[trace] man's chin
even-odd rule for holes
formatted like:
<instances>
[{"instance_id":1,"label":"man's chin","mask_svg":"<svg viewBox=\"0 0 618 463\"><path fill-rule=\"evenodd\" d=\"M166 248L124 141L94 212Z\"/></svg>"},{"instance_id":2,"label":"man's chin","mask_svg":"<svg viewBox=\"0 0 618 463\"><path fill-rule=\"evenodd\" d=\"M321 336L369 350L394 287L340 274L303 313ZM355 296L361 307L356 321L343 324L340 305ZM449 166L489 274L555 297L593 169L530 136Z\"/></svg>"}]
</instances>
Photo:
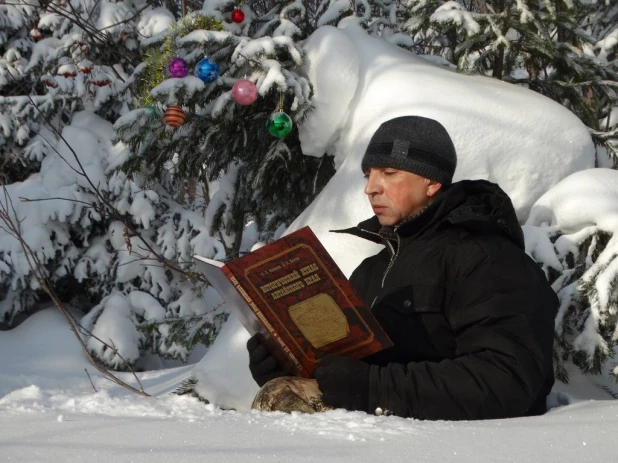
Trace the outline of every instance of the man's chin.
<instances>
[{"instance_id":1,"label":"man's chin","mask_svg":"<svg viewBox=\"0 0 618 463\"><path fill-rule=\"evenodd\" d=\"M376 216L381 226L392 226L396 224L396 221L391 217L382 216L377 214L376 215Z\"/></svg>"}]
</instances>

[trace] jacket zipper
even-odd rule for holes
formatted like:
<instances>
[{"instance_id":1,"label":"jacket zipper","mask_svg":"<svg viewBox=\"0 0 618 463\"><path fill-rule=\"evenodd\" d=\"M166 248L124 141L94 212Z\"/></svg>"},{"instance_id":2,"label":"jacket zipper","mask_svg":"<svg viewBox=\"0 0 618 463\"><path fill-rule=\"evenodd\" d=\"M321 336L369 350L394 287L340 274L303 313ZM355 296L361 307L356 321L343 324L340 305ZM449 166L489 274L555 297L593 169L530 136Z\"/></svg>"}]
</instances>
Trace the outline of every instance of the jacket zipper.
<instances>
[{"instance_id":1,"label":"jacket zipper","mask_svg":"<svg viewBox=\"0 0 618 463\"><path fill-rule=\"evenodd\" d=\"M398 255L401 248L401 244L399 235L396 232L396 228L394 229L395 233L397 237L397 242L398 246L396 252L393 248L392 244L387 240L386 241L390 248L392 252L391 253L392 256L386 270L385 271L383 275L383 277L381 285L381 289L384 289L385 281L386 278L388 273L392 267Z\"/></svg>"},{"instance_id":2,"label":"jacket zipper","mask_svg":"<svg viewBox=\"0 0 618 463\"><path fill-rule=\"evenodd\" d=\"M381 289L384 289L385 281L386 277L388 273L392 267L399 253L401 246L400 238L396 231L396 227L394 230L397 238L397 242L398 246L396 252L393 247L393 246L388 239L383 239L382 236L377 233L369 231L364 229L359 229L362 231L379 237L383 242L384 240L391 251L391 258L387 267L383 275L381 285ZM370 309L374 306L378 298L378 295L373 300Z\"/></svg>"}]
</instances>

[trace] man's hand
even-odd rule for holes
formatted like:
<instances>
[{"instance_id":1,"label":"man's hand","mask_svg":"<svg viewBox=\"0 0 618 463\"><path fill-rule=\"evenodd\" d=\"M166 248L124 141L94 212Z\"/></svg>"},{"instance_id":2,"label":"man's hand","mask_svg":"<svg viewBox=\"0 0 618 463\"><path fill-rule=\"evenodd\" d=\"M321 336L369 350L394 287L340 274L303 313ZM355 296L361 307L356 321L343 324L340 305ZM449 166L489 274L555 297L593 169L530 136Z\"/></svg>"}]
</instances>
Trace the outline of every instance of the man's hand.
<instances>
[{"instance_id":1,"label":"man's hand","mask_svg":"<svg viewBox=\"0 0 618 463\"><path fill-rule=\"evenodd\" d=\"M260 387L272 379L283 376L290 376L289 373L285 372L277 360L260 341L256 334L247 341L247 349L249 353L249 368L253 378Z\"/></svg>"},{"instance_id":2,"label":"man's hand","mask_svg":"<svg viewBox=\"0 0 618 463\"><path fill-rule=\"evenodd\" d=\"M315 371L315 378L322 393L322 400L325 405L334 408L344 408L348 410L358 410L368 412L369 404L369 378L370 366L364 362L347 357L337 355L327 354L319 362Z\"/></svg>"}]
</instances>

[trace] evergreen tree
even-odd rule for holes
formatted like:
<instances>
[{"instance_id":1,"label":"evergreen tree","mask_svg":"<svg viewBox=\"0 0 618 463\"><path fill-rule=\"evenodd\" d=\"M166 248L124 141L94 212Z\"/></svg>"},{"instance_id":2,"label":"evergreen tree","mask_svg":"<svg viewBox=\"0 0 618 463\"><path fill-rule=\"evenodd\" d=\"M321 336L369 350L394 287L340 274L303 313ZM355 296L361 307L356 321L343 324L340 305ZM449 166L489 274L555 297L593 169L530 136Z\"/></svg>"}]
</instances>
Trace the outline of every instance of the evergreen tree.
<instances>
[{"instance_id":1,"label":"evergreen tree","mask_svg":"<svg viewBox=\"0 0 618 463\"><path fill-rule=\"evenodd\" d=\"M175 186L181 185L188 192L187 201L192 201L199 190L208 194L204 186L213 181L220 188L227 188L229 194L217 202L209 202L206 215L210 217L211 235L221 237L229 258L239 252L244 228L252 221L267 241L283 224L288 224L306 208L334 172L329 156L318 159L302 155L296 128L310 108L310 84L298 73L303 61L303 52L297 41L303 39L311 30L304 5L300 1L275 3L273 8L260 14L244 5L244 21L238 25L229 18L235 7L234 1L207 2L204 11L190 14L167 32L148 41L146 53L150 57L133 75L135 93L143 106L123 116L116 124L118 139L128 144L131 154L121 169L130 174L142 171L151 182L158 182L172 168ZM192 70L206 57L217 64L219 77L215 81L206 83L191 74L181 78L171 78L165 69L172 58L182 58ZM281 110L290 114L294 122L292 133L278 139L269 133L267 123L271 115ZM235 103L232 97L232 86L241 79L250 81L256 85L259 96L253 104L243 106ZM171 106L181 106L187 120L180 128L166 126L164 113Z\"/></svg>"},{"instance_id":2,"label":"evergreen tree","mask_svg":"<svg viewBox=\"0 0 618 463\"><path fill-rule=\"evenodd\" d=\"M33 0L25 2L3 2L0 7L0 118L2 130L0 137L0 182L5 186L26 181L31 174L38 173L47 159L58 149L66 149L58 136L76 112L87 109L112 119L118 116L123 106L123 77L132 67L126 53L120 58L112 45L122 40L121 34L134 28L133 16L126 14L135 11L135 7L117 3L90 1L61 2L55 1L42 4ZM61 218L56 224L50 223L48 241L38 240L34 247L48 271L57 280L66 274L68 262L74 262L76 255L71 249L81 248L95 230L86 230L84 226L101 217L98 213L70 203L70 196L59 212L52 209L42 211L42 216ZM20 262L19 253L11 255L6 245L0 252L0 258L9 268L0 274L0 321L10 323L16 314L29 312L38 300L39 292L28 267ZM22 184L14 184L14 191L22 191ZM86 192L82 185L76 186L75 191ZM48 192L48 196L55 196L55 192ZM95 198L90 191L88 199ZM115 24L121 16L124 20Z\"/></svg>"},{"instance_id":3,"label":"evergreen tree","mask_svg":"<svg viewBox=\"0 0 618 463\"><path fill-rule=\"evenodd\" d=\"M4 210L8 212L62 300L91 313L82 323L105 341L117 345L117 352L89 339L89 347L100 360L113 368L125 368L149 351L185 358L194 343L211 341L226 315L216 308L217 298L206 304L200 299L200 282L190 282L162 265L170 251L157 243L159 218L187 211L169 190L158 184L145 189L142 175L131 177L113 171L123 158L122 146L112 147L112 122L127 111L133 97L128 86L135 65L141 61L139 37L157 34L175 20L164 8L151 8L135 2L84 1L0 4L0 85L3 95L0 99L2 182L8 194L0 199ZM23 249L8 232L5 222L0 230L0 324L11 327L17 316L32 311L44 295L24 257ZM191 223L194 235L206 228L203 217L197 212L182 216ZM195 238L197 249L210 253L211 247L224 249L218 240ZM163 232L161 245L174 241ZM190 250L185 248L184 261L190 259ZM202 207L197 202L189 212ZM129 334L125 339L114 332ZM182 238L173 248L182 247Z\"/></svg>"},{"instance_id":4,"label":"evergreen tree","mask_svg":"<svg viewBox=\"0 0 618 463\"><path fill-rule=\"evenodd\" d=\"M607 51L600 42L618 28L610 19L616 15L616 6L606 6L606 2L570 1L511 0L503 1L461 2L433 0L407 0L401 13L403 22L402 29L413 37L416 49L421 53L440 55L456 66L459 72L487 75L527 87L551 98L569 108L590 128L595 142L606 149L617 160L617 120L609 123L608 115L615 105L618 86L618 63L614 59L615 44ZM604 48L604 56L598 54Z\"/></svg>"}]
</instances>

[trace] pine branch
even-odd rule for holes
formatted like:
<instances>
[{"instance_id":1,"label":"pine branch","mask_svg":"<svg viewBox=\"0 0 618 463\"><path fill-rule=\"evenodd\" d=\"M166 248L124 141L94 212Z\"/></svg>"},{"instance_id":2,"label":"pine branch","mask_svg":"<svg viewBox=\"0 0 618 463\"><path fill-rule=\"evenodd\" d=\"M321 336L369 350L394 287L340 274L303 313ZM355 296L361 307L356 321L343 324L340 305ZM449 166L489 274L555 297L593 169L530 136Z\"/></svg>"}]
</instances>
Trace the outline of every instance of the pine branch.
<instances>
[{"instance_id":1,"label":"pine branch","mask_svg":"<svg viewBox=\"0 0 618 463\"><path fill-rule=\"evenodd\" d=\"M187 276L187 272L159 254L120 212L107 200L98 187L91 180L83 166L79 157L73 148L64 137L61 132L56 129L52 124L47 124L58 137L65 144L72 154L74 159L78 166L78 169L73 168L52 143L48 142L57 155L61 157L75 172L84 177L90 186L92 191L114 219L119 220L133 235L137 237L147 250L160 262L167 268ZM197 279L203 283L209 285L208 281L202 276L198 274ZM28 97L33 105L40 113L40 110L29 95ZM44 137L40 136L46 141Z\"/></svg>"}]
</instances>

